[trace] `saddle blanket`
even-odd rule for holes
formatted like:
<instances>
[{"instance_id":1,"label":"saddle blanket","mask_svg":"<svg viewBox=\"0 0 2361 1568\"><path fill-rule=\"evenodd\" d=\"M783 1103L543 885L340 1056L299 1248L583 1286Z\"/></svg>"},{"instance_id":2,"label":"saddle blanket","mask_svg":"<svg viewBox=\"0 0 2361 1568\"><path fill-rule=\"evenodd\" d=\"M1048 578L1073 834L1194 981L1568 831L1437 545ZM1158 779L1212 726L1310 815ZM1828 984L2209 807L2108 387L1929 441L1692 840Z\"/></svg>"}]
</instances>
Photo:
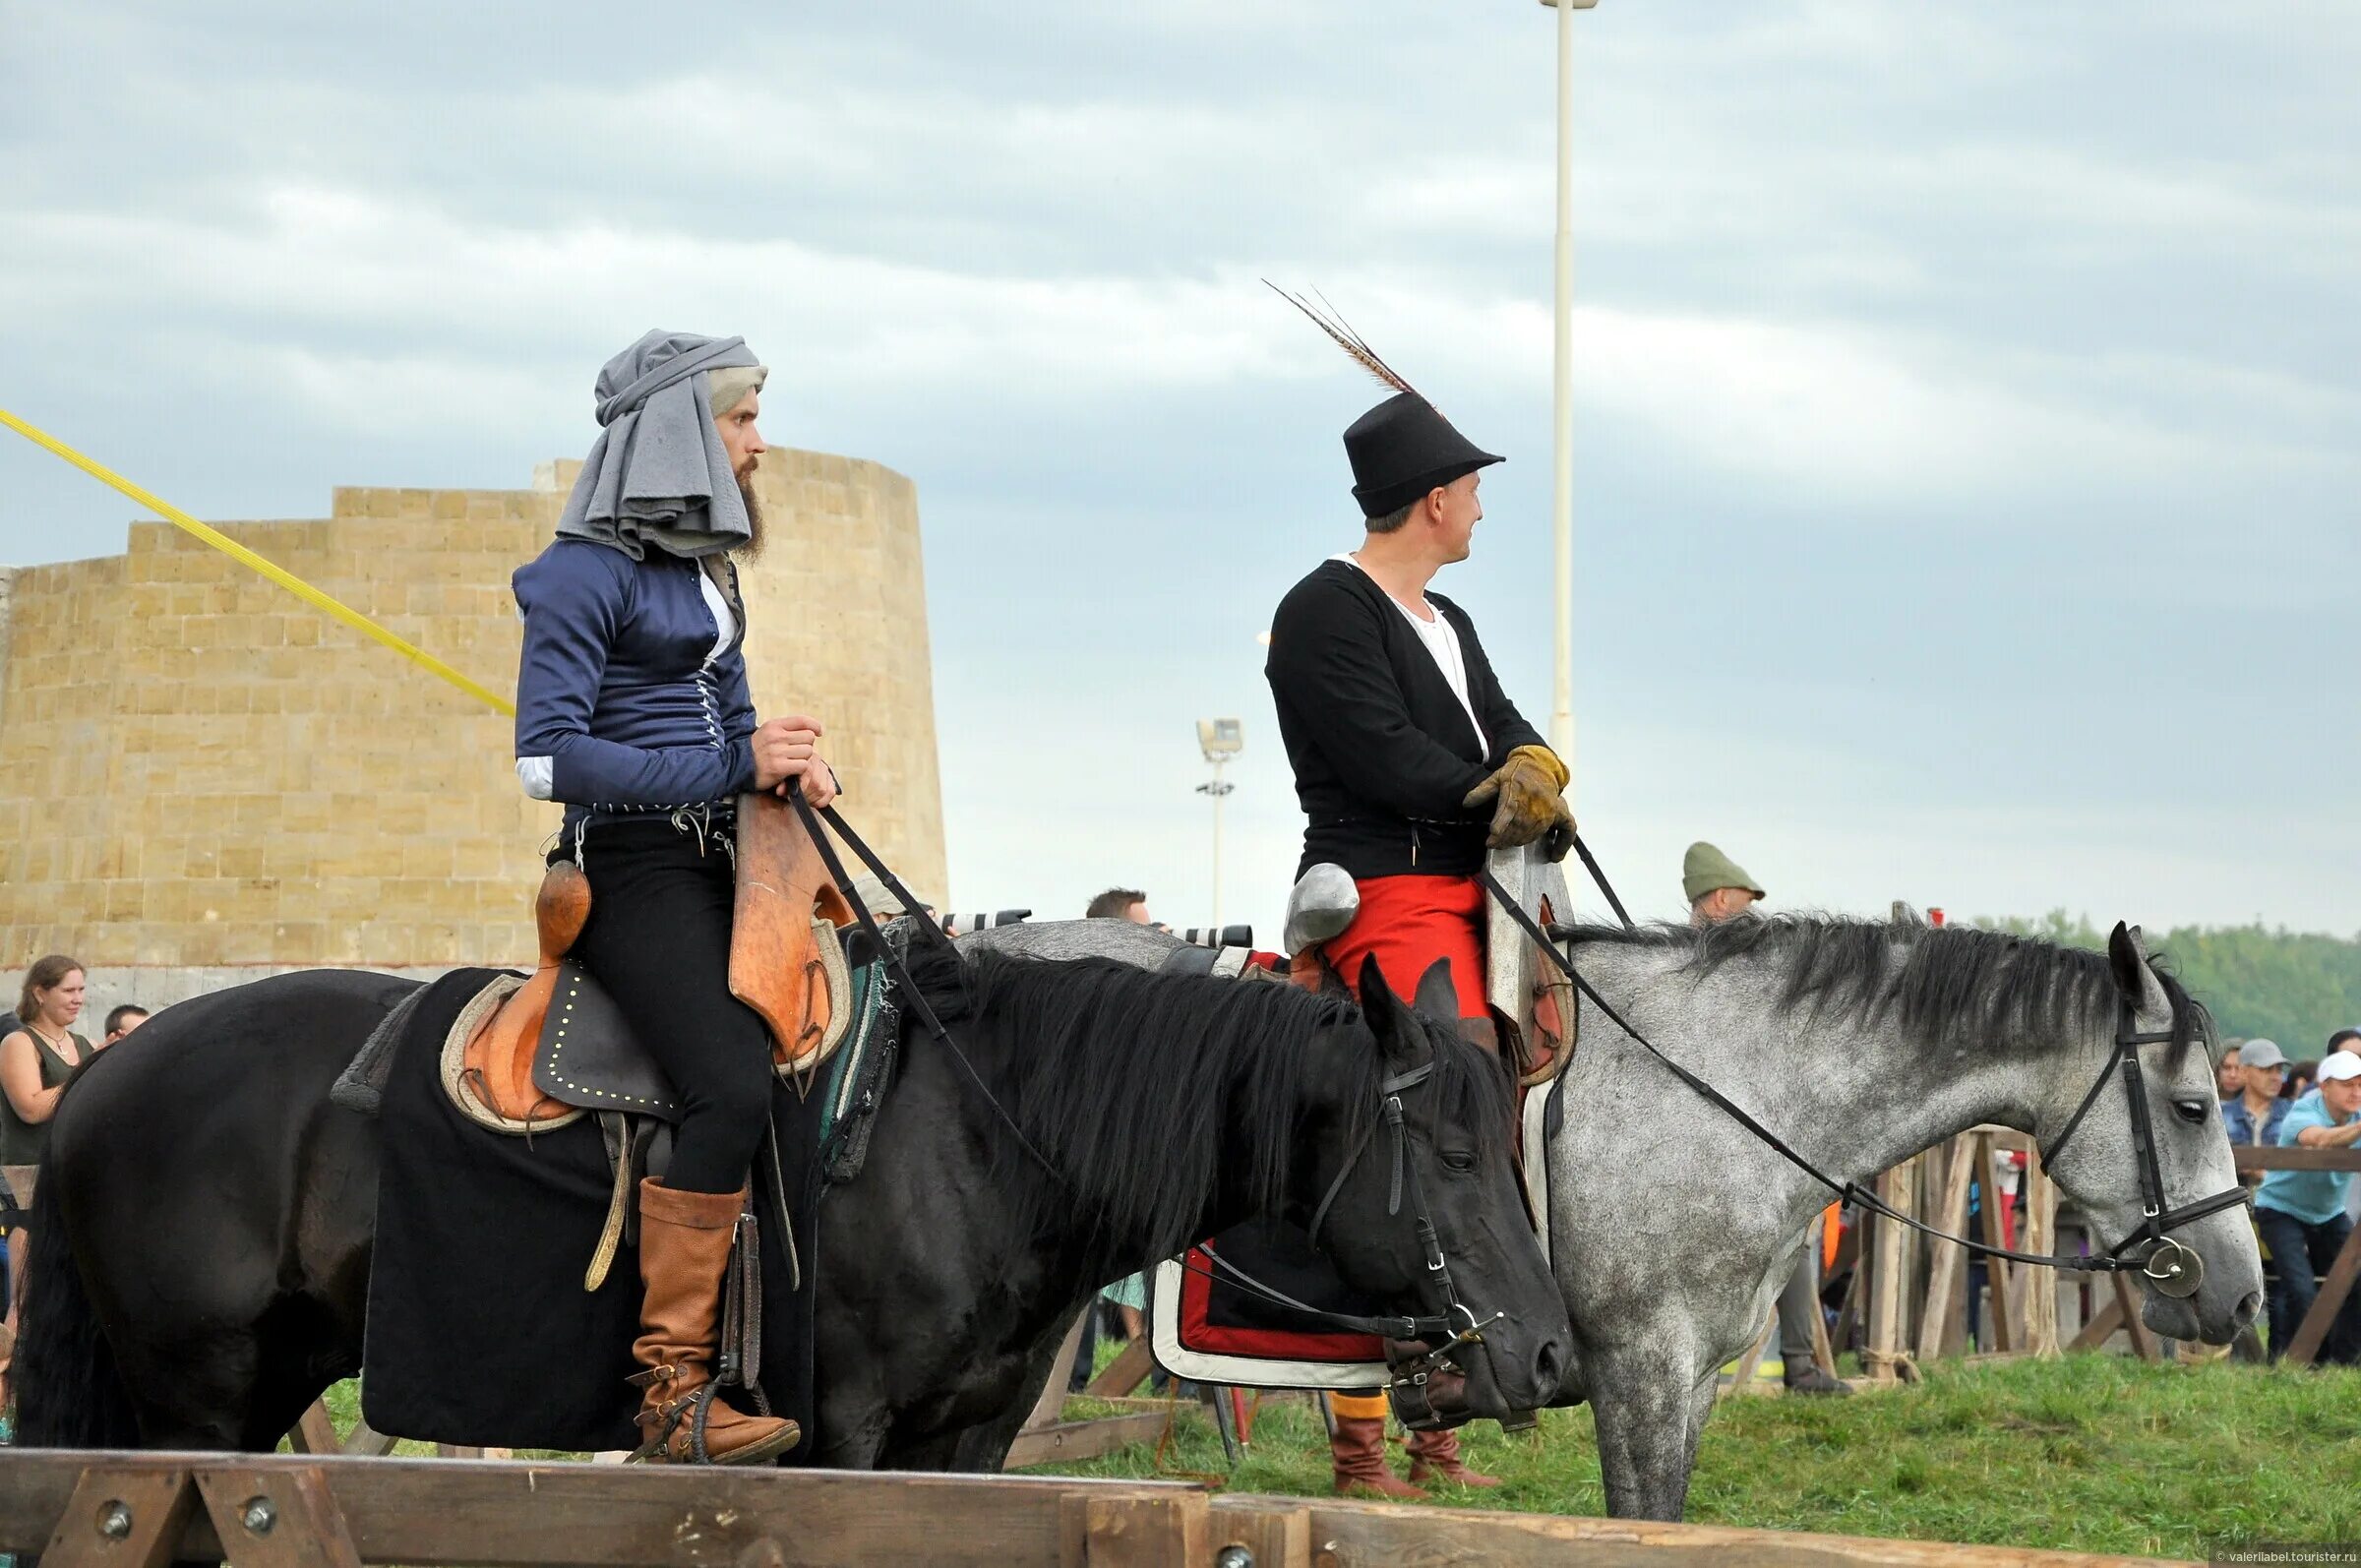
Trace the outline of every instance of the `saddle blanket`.
<instances>
[{"instance_id":1,"label":"saddle blanket","mask_svg":"<svg viewBox=\"0 0 2361 1568\"><path fill-rule=\"evenodd\" d=\"M382 1073L382 1159L364 1347L362 1413L373 1428L391 1435L456 1444L583 1452L636 1448L638 1392L628 1385L642 1289L629 1245L596 1291L584 1290L585 1271L607 1219L614 1180L602 1130L593 1117L526 1136L492 1132L454 1106L440 1071L444 1044L462 1008L507 971L456 970L427 986ZM805 1437L780 1463L807 1459L817 1443L812 1354L818 1220L826 1165L844 1162L847 1052L820 1074L824 1092L804 1093L774 1077L771 1116L778 1159L757 1155L755 1176L764 1310L756 1379L772 1411L800 1421ZM878 1083L862 1088L873 1104Z\"/></svg>"},{"instance_id":2,"label":"saddle blanket","mask_svg":"<svg viewBox=\"0 0 2361 1568\"><path fill-rule=\"evenodd\" d=\"M1376 1305L1355 1296L1297 1227L1264 1219L1239 1227L1158 1266L1150 1285L1150 1344L1157 1362L1176 1377L1224 1386L1369 1393L1384 1390L1388 1377L1382 1343L1373 1336L1339 1332L1307 1314L1270 1301L1238 1283L1222 1267L1226 1263L1301 1302L1353 1315L1376 1315ZM1546 1254L1549 1235L1544 1151L1553 1095L1546 1090L1527 1095L1520 1125L1527 1195Z\"/></svg>"}]
</instances>

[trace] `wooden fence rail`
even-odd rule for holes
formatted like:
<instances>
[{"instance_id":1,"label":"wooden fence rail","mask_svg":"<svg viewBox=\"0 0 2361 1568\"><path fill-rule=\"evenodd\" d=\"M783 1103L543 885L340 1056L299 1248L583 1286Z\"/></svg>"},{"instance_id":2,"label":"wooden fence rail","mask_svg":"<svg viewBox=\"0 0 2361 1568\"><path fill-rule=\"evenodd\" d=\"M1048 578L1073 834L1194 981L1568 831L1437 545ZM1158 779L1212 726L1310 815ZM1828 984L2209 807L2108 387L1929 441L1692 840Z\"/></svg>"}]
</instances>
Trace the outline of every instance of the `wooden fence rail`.
<instances>
[{"instance_id":1,"label":"wooden fence rail","mask_svg":"<svg viewBox=\"0 0 2361 1568\"><path fill-rule=\"evenodd\" d=\"M997 1477L591 1467L579 1465L11 1450L0 1454L0 1550L41 1551L46 1568L159 1568L174 1558L217 1560L226 1548L241 1568L351 1568L362 1563L529 1568L577 1563L594 1568L779 1568L802 1563L921 1562L940 1568L1400 1568L1413 1564L1483 1563L1498 1568L1707 1568L1707 1557L1751 1568L2071 1568L2141 1560L2056 1552L1210 1492L1199 1485Z\"/></svg>"}]
</instances>

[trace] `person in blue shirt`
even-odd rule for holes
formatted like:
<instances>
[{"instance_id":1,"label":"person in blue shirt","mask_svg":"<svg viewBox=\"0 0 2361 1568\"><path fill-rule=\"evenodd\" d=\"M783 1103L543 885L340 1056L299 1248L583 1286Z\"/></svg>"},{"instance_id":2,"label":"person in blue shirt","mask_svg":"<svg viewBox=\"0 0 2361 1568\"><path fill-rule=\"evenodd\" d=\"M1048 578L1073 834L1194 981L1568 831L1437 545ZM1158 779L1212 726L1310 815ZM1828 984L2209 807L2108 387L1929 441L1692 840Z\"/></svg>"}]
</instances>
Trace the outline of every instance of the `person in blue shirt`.
<instances>
[{"instance_id":1,"label":"person in blue shirt","mask_svg":"<svg viewBox=\"0 0 2361 1568\"><path fill-rule=\"evenodd\" d=\"M731 857L737 797L798 787L815 806L828 805L838 786L819 751L821 724L802 715L756 721L743 654L747 619L732 556L758 548L761 516L750 482L764 446L756 424L765 370L741 339L648 332L603 368L596 389L599 435L546 550L513 576L523 627L515 726L516 773L527 795L567 805L556 859L574 859L591 884L591 910L572 952L605 987L675 1089L684 1110L667 1171L638 1188L642 1332L636 1344L645 1459L683 1463L693 1457L690 1417L717 1359L723 1282L752 1166L771 1106L771 1044L762 1018L732 995L727 979L736 884ZM716 1398L705 1419L705 1455L718 1464L767 1461L800 1439L796 1422L738 1412Z\"/></svg>"},{"instance_id":2,"label":"person in blue shirt","mask_svg":"<svg viewBox=\"0 0 2361 1568\"><path fill-rule=\"evenodd\" d=\"M2232 1145L2275 1147L2280 1124L2292 1102L2279 1094L2287 1074L2287 1062L2281 1050L2270 1040L2257 1039L2243 1043L2237 1071L2241 1079L2241 1093L2222 1103L2221 1116Z\"/></svg>"},{"instance_id":3,"label":"person in blue shirt","mask_svg":"<svg viewBox=\"0 0 2361 1568\"><path fill-rule=\"evenodd\" d=\"M2346 1211L2355 1174L2349 1171L2270 1171L2256 1194L2255 1217L2260 1236L2270 1252L2276 1273L2269 1300L2271 1359L2281 1357L2316 1298L2317 1277L2328 1272L2353 1227ZM2348 1150L2361 1140L2361 1056L2340 1050L2320 1062L2318 1087L2292 1104L2279 1124L2279 1146ZM2317 1359L2324 1362L2361 1360L2361 1292L2349 1296L2333 1321Z\"/></svg>"}]
</instances>

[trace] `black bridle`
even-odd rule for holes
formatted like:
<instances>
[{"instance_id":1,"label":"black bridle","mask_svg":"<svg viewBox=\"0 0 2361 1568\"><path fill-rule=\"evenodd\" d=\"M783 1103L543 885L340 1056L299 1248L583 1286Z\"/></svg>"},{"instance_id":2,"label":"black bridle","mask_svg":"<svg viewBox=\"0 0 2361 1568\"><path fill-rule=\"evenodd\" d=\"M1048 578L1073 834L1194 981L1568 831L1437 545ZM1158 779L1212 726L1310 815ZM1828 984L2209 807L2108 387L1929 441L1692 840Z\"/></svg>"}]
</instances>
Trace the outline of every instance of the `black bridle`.
<instances>
[{"instance_id":1,"label":"black bridle","mask_svg":"<svg viewBox=\"0 0 2361 1568\"><path fill-rule=\"evenodd\" d=\"M2126 1090L2141 1185L2143 1222L2139 1229L2100 1254L2038 1254L1991 1245L1942 1232L1887 1204L1868 1188L1828 1176L1740 1107L1656 1047L1583 978L1551 937L1486 869L1479 877L1493 898L1578 992L1690 1088L1725 1113L1793 1166L1838 1194L1839 1199L1977 1255L2044 1267L2091 1272L2138 1271L2149 1286L2165 1296L2187 1297L2203 1286L2203 1255L2165 1233L2217 1212L2252 1203L2252 1191L2240 1185L2176 1209L2167 1209L2139 1055L2142 1046L2175 1042L2175 1032L2138 1032L2131 1002L2119 999L2117 1032L2109 1060L2043 1157L2050 1169L2110 1081L2120 1075ZM1575 846L1627 931L1636 928L1595 858L1577 836ZM1563 1090L1563 1071L1549 1089L1553 1097ZM2124 1255L2140 1245L2148 1249L2137 1261Z\"/></svg>"},{"instance_id":2,"label":"black bridle","mask_svg":"<svg viewBox=\"0 0 2361 1568\"><path fill-rule=\"evenodd\" d=\"M2174 1043L2178 1037L2173 1031L2138 1032L2129 1000L2119 1000L2114 1055L2043 1156L2052 1169L2068 1141L2096 1102L2109 1078L2120 1072L2129 1104L2131 1128L2139 1166L2143 1203L2142 1227L2108 1249L2105 1256L2116 1269L2131 1267L2122 1254L2137 1245L2150 1248L2138 1267L2150 1287L2169 1297L2188 1297L2203 1284L2203 1256L2165 1233L2215 1212L2252 1204L2253 1192L2242 1184L2176 1209L2165 1209L2163 1184L2139 1051L2145 1045Z\"/></svg>"},{"instance_id":3,"label":"black bridle","mask_svg":"<svg viewBox=\"0 0 2361 1568\"><path fill-rule=\"evenodd\" d=\"M1203 1253L1241 1289L1338 1328L1378 1337L1386 1342L1396 1403L1408 1426L1437 1419L1424 1394L1429 1378L1458 1347L1482 1343L1482 1329L1506 1317L1502 1311L1482 1319L1460 1298L1414 1161L1410 1159L1402 1092L1429 1081L1436 1066L1431 1062L1380 1081L1378 1115L1370 1119L1315 1210L1308 1233L1316 1240L1320 1226L1381 1125L1389 1131L1393 1155L1387 1214L1398 1218L1407 1191L1427 1276L1440 1290L1445 1309L1440 1315L1357 1316L1311 1305L1256 1279L1207 1247ZM920 992L905 962L857 893L827 833L832 829L900 902L904 911L931 939L950 949L953 940L832 807L814 808L796 788L788 796L829 874L931 1036L950 1052L975 1087L1026 1153L1059 1185L1072 1185L1025 1134L1010 1112L998 1099Z\"/></svg>"}]
</instances>

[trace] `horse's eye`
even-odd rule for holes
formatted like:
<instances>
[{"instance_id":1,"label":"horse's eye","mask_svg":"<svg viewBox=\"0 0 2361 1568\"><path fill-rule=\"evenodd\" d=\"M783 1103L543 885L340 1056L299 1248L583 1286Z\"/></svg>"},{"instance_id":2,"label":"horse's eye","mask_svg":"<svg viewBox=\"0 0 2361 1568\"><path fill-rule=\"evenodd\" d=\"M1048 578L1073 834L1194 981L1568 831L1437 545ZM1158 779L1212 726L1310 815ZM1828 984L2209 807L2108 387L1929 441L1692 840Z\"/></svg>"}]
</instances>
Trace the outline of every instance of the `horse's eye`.
<instances>
[{"instance_id":1,"label":"horse's eye","mask_svg":"<svg viewBox=\"0 0 2361 1568\"><path fill-rule=\"evenodd\" d=\"M2194 1125L2204 1124L2211 1104L2203 1099L2175 1099L2173 1108L2184 1121Z\"/></svg>"},{"instance_id":2,"label":"horse's eye","mask_svg":"<svg viewBox=\"0 0 2361 1568\"><path fill-rule=\"evenodd\" d=\"M1474 1154L1460 1151L1446 1151L1440 1155L1441 1162L1445 1168L1453 1172L1462 1174L1471 1173L1477 1169L1478 1162Z\"/></svg>"}]
</instances>

